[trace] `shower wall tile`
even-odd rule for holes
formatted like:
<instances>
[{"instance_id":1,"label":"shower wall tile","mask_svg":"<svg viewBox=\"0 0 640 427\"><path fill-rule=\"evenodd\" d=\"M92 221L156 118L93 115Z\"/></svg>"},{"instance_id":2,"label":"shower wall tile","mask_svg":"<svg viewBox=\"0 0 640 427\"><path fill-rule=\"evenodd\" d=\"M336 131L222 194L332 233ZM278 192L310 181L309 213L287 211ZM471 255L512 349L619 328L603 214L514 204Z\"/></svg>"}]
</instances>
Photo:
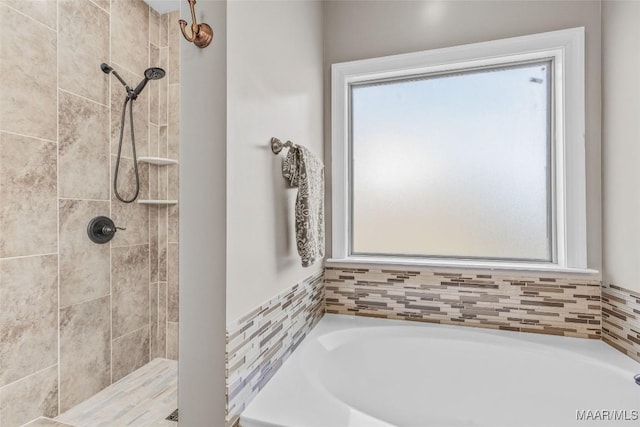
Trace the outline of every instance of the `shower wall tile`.
<instances>
[{"instance_id":1,"label":"shower wall tile","mask_svg":"<svg viewBox=\"0 0 640 427\"><path fill-rule=\"evenodd\" d=\"M178 352L178 267L178 206L159 206L150 221L150 232L151 286L153 290L157 280L157 303L151 302L150 352L152 357L161 357L178 358ZM158 44L151 42L150 49L150 65L159 65L168 72L167 77L156 82L157 92L157 101L155 91L150 91L150 121L149 148L151 155L178 159L178 126L179 90L173 90L172 100L174 104L172 154L169 148L169 137L168 114L170 67L168 40L169 26L175 26L174 33L178 27L177 17L166 14L159 17L159 25ZM178 166L157 166L150 168L150 197L160 199L179 199ZM175 45L170 52L178 57L178 49ZM156 60L156 46L159 58ZM150 295L155 295L152 290Z\"/></svg>"},{"instance_id":2,"label":"shower wall tile","mask_svg":"<svg viewBox=\"0 0 640 427\"><path fill-rule=\"evenodd\" d=\"M57 284L58 276L56 255L48 255L0 260L0 386L6 385L57 363L57 348L58 344L57 327Z\"/></svg>"},{"instance_id":3,"label":"shower wall tile","mask_svg":"<svg viewBox=\"0 0 640 427\"><path fill-rule=\"evenodd\" d=\"M168 78L166 77L159 81L159 112L158 125L167 125L167 113L168 91ZM169 63L168 54L168 47L160 47L160 65L163 69L168 70Z\"/></svg>"},{"instance_id":4,"label":"shower wall tile","mask_svg":"<svg viewBox=\"0 0 640 427\"><path fill-rule=\"evenodd\" d=\"M0 132L0 201L0 228L2 235L0 242L0 258L39 254L53 253L57 251L57 236L55 232L57 226L56 143Z\"/></svg>"},{"instance_id":5,"label":"shower wall tile","mask_svg":"<svg viewBox=\"0 0 640 427\"><path fill-rule=\"evenodd\" d=\"M160 20L159 47L168 47L168 30L170 25L178 25L177 22L170 20L170 14L162 14Z\"/></svg>"},{"instance_id":6,"label":"shower wall tile","mask_svg":"<svg viewBox=\"0 0 640 427\"><path fill-rule=\"evenodd\" d=\"M180 15L178 11L169 14L168 39L168 55L169 59L168 70L168 82L170 85L179 83L180 67L180 56L179 52L181 35L181 31L178 22Z\"/></svg>"},{"instance_id":7,"label":"shower wall tile","mask_svg":"<svg viewBox=\"0 0 640 427\"><path fill-rule=\"evenodd\" d=\"M167 125L161 125L159 128L159 151L158 153L160 157L168 157L168 132Z\"/></svg>"},{"instance_id":8,"label":"shower wall tile","mask_svg":"<svg viewBox=\"0 0 640 427\"><path fill-rule=\"evenodd\" d=\"M168 245L167 233L168 221L168 209L165 205L158 208L159 215L158 216L158 275L159 281L165 282L167 281Z\"/></svg>"},{"instance_id":9,"label":"shower wall tile","mask_svg":"<svg viewBox=\"0 0 640 427\"><path fill-rule=\"evenodd\" d=\"M118 230L112 241L112 247L117 247L142 244L148 244L149 240L148 213L148 206L135 203L125 204L118 201L114 196L112 199L112 215L111 217L117 226L126 228L126 230ZM141 193L138 199L147 199ZM143 179L141 173L141 180Z\"/></svg>"},{"instance_id":10,"label":"shower wall tile","mask_svg":"<svg viewBox=\"0 0 640 427\"><path fill-rule=\"evenodd\" d=\"M150 122L149 129L149 155L155 157L159 156L159 126Z\"/></svg>"},{"instance_id":11,"label":"shower wall tile","mask_svg":"<svg viewBox=\"0 0 640 427\"><path fill-rule=\"evenodd\" d=\"M179 243L179 205L168 206L168 239L169 243Z\"/></svg>"},{"instance_id":12,"label":"shower wall tile","mask_svg":"<svg viewBox=\"0 0 640 427\"><path fill-rule=\"evenodd\" d=\"M148 191L149 199L155 200L159 198L158 186L159 176L159 168L162 166L152 165L148 165L149 177L149 181L148 185L149 187Z\"/></svg>"},{"instance_id":13,"label":"shower wall tile","mask_svg":"<svg viewBox=\"0 0 640 427\"><path fill-rule=\"evenodd\" d=\"M87 237L87 225L90 219L99 216L109 216L109 201L103 201L61 199L59 203L59 214L60 228L59 233L60 267L60 306L63 307L95 299L110 294L110 254L109 245L96 244Z\"/></svg>"},{"instance_id":14,"label":"shower wall tile","mask_svg":"<svg viewBox=\"0 0 640 427\"><path fill-rule=\"evenodd\" d=\"M154 84L148 87L149 92L150 104L149 119L151 123L155 124L159 124L159 102L160 90L159 88L161 84L166 83L161 80L153 81ZM151 43L150 46L150 54L149 67L160 67L160 57L159 48Z\"/></svg>"},{"instance_id":15,"label":"shower wall tile","mask_svg":"<svg viewBox=\"0 0 640 427\"><path fill-rule=\"evenodd\" d=\"M157 283L159 279L158 278L158 206L149 206L149 219L150 241L150 245L149 249L150 253L150 283Z\"/></svg>"},{"instance_id":16,"label":"shower wall tile","mask_svg":"<svg viewBox=\"0 0 640 427\"><path fill-rule=\"evenodd\" d=\"M43 24L55 31L57 27L57 0L51 0L27 1L23 0L4 0L1 2L12 8L17 10Z\"/></svg>"},{"instance_id":17,"label":"shower wall tile","mask_svg":"<svg viewBox=\"0 0 640 427\"><path fill-rule=\"evenodd\" d=\"M158 351L158 331L159 327L158 322L158 283L153 283L149 285L149 300L150 304L149 311L149 317L150 321L149 330L149 354L151 359L155 358Z\"/></svg>"},{"instance_id":18,"label":"shower wall tile","mask_svg":"<svg viewBox=\"0 0 640 427\"><path fill-rule=\"evenodd\" d=\"M144 327L113 340L113 348L112 352L113 362L113 367L112 382L115 382L149 362L149 326Z\"/></svg>"},{"instance_id":19,"label":"shower wall tile","mask_svg":"<svg viewBox=\"0 0 640 427\"><path fill-rule=\"evenodd\" d=\"M58 366L54 365L6 386L0 388L0 424L4 427L18 427L42 415L54 418L58 413Z\"/></svg>"},{"instance_id":20,"label":"shower wall tile","mask_svg":"<svg viewBox=\"0 0 640 427\"><path fill-rule=\"evenodd\" d=\"M640 293L636 292L611 284L603 284L602 289L602 315L603 319L602 332L602 339L613 347L637 361L640 362Z\"/></svg>"},{"instance_id":21,"label":"shower wall tile","mask_svg":"<svg viewBox=\"0 0 640 427\"><path fill-rule=\"evenodd\" d=\"M112 335L114 339L144 327L148 327L149 321L149 297L148 293L149 279L149 244L112 248L112 312L113 325Z\"/></svg>"},{"instance_id":22,"label":"shower wall tile","mask_svg":"<svg viewBox=\"0 0 640 427\"><path fill-rule=\"evenodd\" d=\"M149 199L159 199L158 184L159 186L159 171L164 168L163 166L153 165L149 165ZM149 128L149 146L150 150L149 155L152 156L157 157L159 148L159 129L157 125L150 123Z\"/></svg>"},{"instance_id":23,"label":"shower wall tile","mask_svg":"<svg viewBox=\"0 0 640 427\"><path fill-rule=\"evenodd\" d=\"M163 167L159 168L158 173L158 197L161 199L167 199L169 194L168 191L169 176L170 170L175 168L175 166L171 167Z\"/></svg>"},{"instance_id":24,"label":"shower wall tile","mask_svg":"<svg viewBox=\"0 0 640 427\"><path fill-rule=\"evenodd\" d=\"M160 28L160 15L154 10L150 8L149 15L149 43L156 46L159 46Z\"/></svg>"},{"instance_id":25,"label":"shower wall tile","mask_svg":"<svg viewBox=\"0 0 640 427\"><path fill-rule=\"evenodd\" d=\"M101 72L99 67L101 63L109 63L109 16L107 12L89 0L75 0L73 1L63 1L59 10L59 42L58 81L59 87L65 90L85 97L104 105L108 105L108 90L111 77Z\"/></svg>"},{"instance_id":26,"label":"shower wall tile","mask_svg":"<svg viewBox=\"0 0 640 427\"><path fill-rule=\"evenodd\" d=\"M119 64L131 72L142 74L147 67L148 57L149 23L149 9L143 1L139 0L112 0L111 5L111 55L112 61Z\"/></svg>"},{"instance_id":27,"label":"shower wall tile","mask_svg":"<svg viewBox=\"0 0 640 427\"><path fill-rule=\"evenodd\" d=\"M227 324L226 351L226 384L227 406L227 426L237 426L240 414L277 371L282 364L324 315L323 272L319 271L261 305L235 321Z\"/></svg>"},{"instance_id":28,"label":"shower wall tile","mask_svg":"<svg viewBox=\"0 0 640 427\"><path fill-rule=\"evenodd\" d=\"M179 303L179 288L178 253L179 251L177 243L169 243L168 248L167 277L167 285L168 289L167 300L167 314L169 322L179 322L179 317L178 311Z\"/></svg>"},{"instance_id":29,"label":"shower wall tile","mask_svg":"<svg viewBox=\"0 0 640 427\"><path fill-rule=\"evenodd\" d=\"M168 183L167 184L167 194L169 199L177 200L179 197L179 166L177 165L168 169L167 178Z\"/></svg>"},{"instance_id":30,"label":"shower wall tile","mask_svg":"<svg viewBox=\"0 0 640 427\"><path fill-rule=\"evenodd\" d=\"M159 199L159 189L158 187L159 183L159 169L164 167L155 165L149 165L149 199Z\"/></svg>"},{"instance_id":31,"label":"shower wall tile","mask_svg":"<svg viewBox=\"0 0 640 427\"><path fill-rule=\"evenodd\" d=\"M0 130L55 141L57 137L57 75L55 71L57 66L57 33L50 28L36 21L30 19L3 4L0 4L0 71ZM27 25L28 31L24 30Z\"/></svg>"},{"instance_id":32,"label":"shower wall tile","mask_svg":"<svg viewBox=\"0 0 640 427\"><path fill-rule=\"evenodd\" d=\"M179 324L176 322L167 322L166 343L166 358L173 360L178 360L179 348Z\"/></svg>"},{"instance_id":33,"label":"shower wall tile","mask_svg":"<svg viewBox=\"0 0 640 427\"><path fill-rule=\"evenodd\" d=\"M154 357L167 357L167 282L158 282L158 324L157 347L157 352Z\"/></svg>"},{"instance_id":34,"label":"shower wall tile","mask_svg":"<svg viewBox=\"0 0 640 427\"><path fill-rule=\"evenodd\" d=\"M180 135L179 126L180 122L179 113L180 104L179 95L179 84L170 84L168 88L168 112L167 110L168 118L167 117L168 125L168 157L178 159L179 157L179 152L178 148Z\"/></svg>"},{"instance_id":35,"label":"shower wall tile","mask_svg":"<svg viewBox=\"0 0 640 427\"><path fill-rule=\"evenodd\" d=\"M149 199L150 190L149 181L149 173L150 167L155 166L145 162L138 162L138 166L140 181L140 188L139 199ZM132 176L134 172L131 170ZM132 160L130 164L133 164ZM146 211L148 212L148 208ZM134 179L135 182L135 176Z\"/></svg>"},{"instance_id":36,"label":"shower wall tile","mask_svg":"<svg viewBox=\"0 0 640 427\"><path fill-rule=\"evenodd\" d=\"M147 156L149 152L148 130L149 124L149 94L148 89L154 85L158 81L151 81L144 90L133 103L135 133L136 149L137 157ZM126 92L123 86L118 83L117 80L113 80L111 87L111 154L116 155L118 151L123 106L126 96ZM116 62L112 62L113 67L118 70L123 79L131 85L137 85L140 80L144 77L143 73L146 67L134 72L130 72ZM125 131L123 137L122 156L131 159L133 158L131 139L129 107L127 107L125 122Z\"/></svg>"},{"instance_id":37,"label":"shower wall tile","mask_svg":"<svg viewBox=\"0 0 640 427\"><path fill-rule=\"evenodd\" d=\"M63 91L59 92L59 183L60 187L59 196L65 198L75 198L109 200L110 185L109 156L109 111L107 107Z\"/></svg>"},{"instance_id":38,"label":"shower wall tile","mask_svg":"<svg viewBox=\"0 0 640 427\"><path fill-rule=\"evenodd\" d=\"M110 296L100 298L60 309L60 412L63 412L88 398L104 388L111 383L111 333Z\"/></svg>"},{"instance_id":39,"label":"shower wall tile","mask_svg":"<svg viewBox=\"0 0 640 427\"><path fill-rule=\"evenodd\" d=\"M91 0L92 2L98 6L103 9L107 12L110 12L110 0ZM67 1L74 1L72 0L64 0Z\"/></svg>"},{"instance_id":40,"label":"shower wall tile","mask_svg":"<svg viewBox=\"0 0 640 427\"><path fill-rule=\"evenodd\" d=\"M116 247L149 243L149 213L148 206L135 203L122 203L112 194L111 214L113 220L117 226L126 228L126 230L119 230L111 242L112 247ZM118 184L119 192L122 197L129 198L133 197L135 190L135 178L133 166L133 161L130 159L121 159L120 166L120 172L118 178ZM144 163L140 163L139 166L140 184L141 182L139 199L147 199L149 194L148 185L149 164ZM115 156L112 156L112 164L115 169Z\"/></svg>"},{"instance_id":41,"label":"shower wall tile","mask_svg":"<svg viewBox=\"0 0 640 427\"><path fill-rule=\"evenodd\" d=\"M332 313L419 321L568 336L599 339L601 335L600 279L585 276L527 276L506 273L490 272L477 273L460 270L445 270L413 268L409 270L380 267L326 267L325 275L326 312Z\"/></svg>"}]
</instances>

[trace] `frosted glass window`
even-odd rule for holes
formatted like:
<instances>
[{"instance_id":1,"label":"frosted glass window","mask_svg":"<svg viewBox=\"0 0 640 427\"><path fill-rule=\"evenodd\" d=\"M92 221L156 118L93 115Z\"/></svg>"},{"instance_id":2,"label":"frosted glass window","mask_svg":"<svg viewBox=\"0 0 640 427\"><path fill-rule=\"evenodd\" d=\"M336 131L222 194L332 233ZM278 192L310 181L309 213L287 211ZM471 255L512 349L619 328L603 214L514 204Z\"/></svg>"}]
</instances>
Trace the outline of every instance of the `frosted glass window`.
<instances>
[{"instance_id":1,"label":"frosted glass window","mask_svg":"<svg viewBox=\"0 0 640 427\"><path fill-rule=\"evenodd\" d=\"M423 76L350 86L351 108L351 254L554 261L551 149L552 62L546 61L439 75Z\"/></svg>"}]
</instances>

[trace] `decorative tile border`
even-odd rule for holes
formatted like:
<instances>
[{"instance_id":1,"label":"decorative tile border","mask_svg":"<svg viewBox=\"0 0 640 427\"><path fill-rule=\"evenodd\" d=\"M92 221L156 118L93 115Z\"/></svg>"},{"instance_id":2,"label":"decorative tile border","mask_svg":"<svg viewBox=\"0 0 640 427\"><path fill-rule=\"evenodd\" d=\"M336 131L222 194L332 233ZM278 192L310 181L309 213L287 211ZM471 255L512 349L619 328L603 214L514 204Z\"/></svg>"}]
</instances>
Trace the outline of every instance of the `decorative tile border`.
<instances>
[{"instance_id":1,"label":"decorative tile border","mask_svg":"<svg viewBox=\"0 0 640 427\"><path fill-rule=\"evenodd\" d=\"M602 338L605 342L639 362L640 362L640 293L632 291L610 284L603 284L602 289Z\"/></svg>"},{"instance_id":2,"label":"decorative tile border","mask_svg":"<svg viewBox=\"0 0 640 427\"><path fill-rule=\"evenodd\" d=\"M227 327L226 393L227 397L227 426L237 426L241 412L269 380L324 314L323 271L321 270L255 309Z\"/></svg>"},{"instance_id":3,"label":"decorative tile border","mask_svg":"<svg viewBox=\"0 0 640 427\"><path fill-rule=\"evenodd\" d=\"M601 321L600 280L591 276L555 277L524 276L511 273L493 272L489 274L459 270L445 271L430 269L410 269L325 267L325 296L326 312L332 313L400 319L518 331L598 339L601 335Z\"/></svg>"},{"instance_id":4,"label":"decorative tile border","mask_svg":"<svg viewBox=\"0 0 640 427\"><path fill-rule=\"evenodd\" d=\"M459 270L411 269L380 267L365 268L340 266L326 268L313 275L229 325L227 331L227 426L238 426L240 413L262 388L320 319L324 312L341 314L400 319L596 339L601 339L640 363L640 293L609 284L605 285L595 276L573 276L544 274L543 277L505 272L484 272Z\"/></svg>"}]
</instances>

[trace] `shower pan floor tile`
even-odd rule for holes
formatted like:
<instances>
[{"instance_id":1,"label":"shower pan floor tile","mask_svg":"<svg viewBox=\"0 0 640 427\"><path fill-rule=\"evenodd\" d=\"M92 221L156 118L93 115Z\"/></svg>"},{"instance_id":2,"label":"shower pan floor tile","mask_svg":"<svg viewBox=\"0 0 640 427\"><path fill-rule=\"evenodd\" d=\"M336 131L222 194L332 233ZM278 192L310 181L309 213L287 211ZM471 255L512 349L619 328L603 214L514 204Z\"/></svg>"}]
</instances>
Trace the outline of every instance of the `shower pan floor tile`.
<instances>
[{"instance_id":1,"label":"shower pan floor tile","mask_svg":"<svg viewBox=\"0 0 640 427\"><path fill-rule=\"evenodd\" d=\"M75 427L70 425L61 423L49 418L43 417L41 417L23 426L24 427Z\"/></svg>"},{"instance_id":2,"label":"shower pan floor tile","mask_svg":"<svg viewBox=\"0 0 640 427\"><path fill-rule=\"evenodd\" d=\"M117 426L148 427L175 427L179 424L164 419L177 408L177 362L172 360L157 358L147 364L57 417L54 420L76 427L110 427Z\"/></svg>"}]
</instances>

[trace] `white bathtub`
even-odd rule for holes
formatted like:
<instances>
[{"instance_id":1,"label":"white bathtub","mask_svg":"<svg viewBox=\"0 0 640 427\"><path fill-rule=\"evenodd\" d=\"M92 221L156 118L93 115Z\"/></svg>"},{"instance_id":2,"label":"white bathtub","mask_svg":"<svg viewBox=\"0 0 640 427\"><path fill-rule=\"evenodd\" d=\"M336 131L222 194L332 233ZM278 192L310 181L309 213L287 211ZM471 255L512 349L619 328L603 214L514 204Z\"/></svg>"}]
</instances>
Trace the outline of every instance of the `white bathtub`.
<instances>
[{"instance_id":1,"label":"white bathtub","mask_svg":"<svg viewBox=\"0 0 640 427\"><path fill-rule=\"evenodd\" d=\"M601 341L400 321L333 315L326 315L241 415L241 427L444 427L473 426L496 427L640 426L640 386L635 384L633 376L640 372L640 365Z\"/></svg>"}]
</instances>

